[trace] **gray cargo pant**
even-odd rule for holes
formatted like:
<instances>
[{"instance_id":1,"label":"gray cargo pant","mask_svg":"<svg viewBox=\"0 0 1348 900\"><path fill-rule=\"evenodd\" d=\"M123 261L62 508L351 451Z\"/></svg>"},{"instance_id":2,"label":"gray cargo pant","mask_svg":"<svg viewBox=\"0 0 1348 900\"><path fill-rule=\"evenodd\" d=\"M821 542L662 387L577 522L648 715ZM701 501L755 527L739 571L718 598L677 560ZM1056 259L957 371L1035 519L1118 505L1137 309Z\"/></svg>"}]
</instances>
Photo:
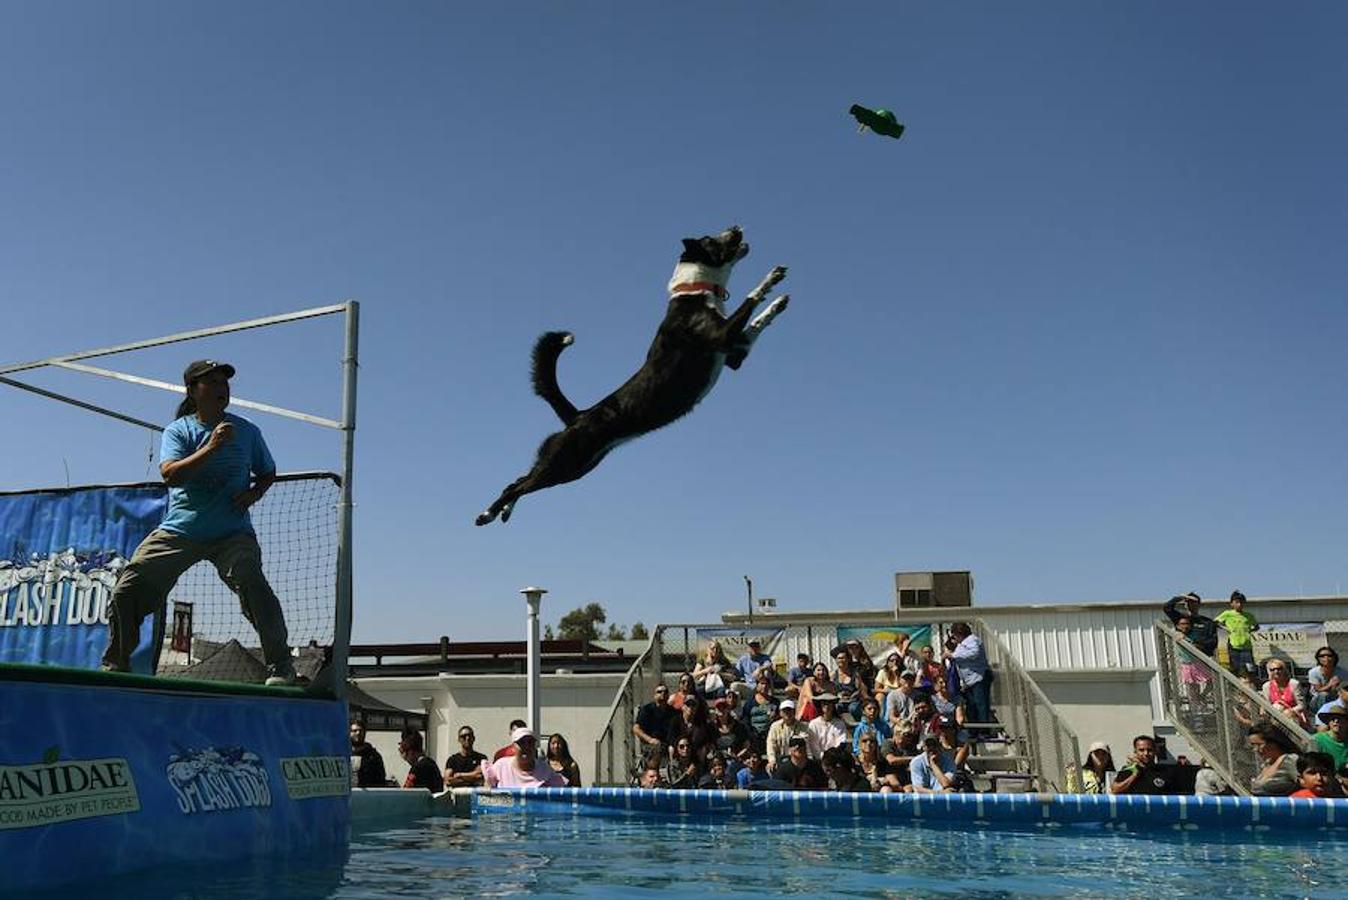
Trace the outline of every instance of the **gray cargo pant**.
<instances>
[{"instance_id":1,"label":"gray cargo pant","mask_svg":"<svg viewBox=\"0 0 1348 900\"><path fill-rule=\"evenodd\" d=\"M170 591L184 572L202 559L212 562L222 580L239 598L243 614L258 632L267 664L285 668L291 664L287 628L280 604L262 571L260 547L254 535L246 532L211 542L197 542L163 529L156 529L143 540L117 579L109 605L109 644L103 656L103 666L121 671L129 671L131 654L139 643L141 624L146 616L162 608Z\"/></svg>"}]
</instances>

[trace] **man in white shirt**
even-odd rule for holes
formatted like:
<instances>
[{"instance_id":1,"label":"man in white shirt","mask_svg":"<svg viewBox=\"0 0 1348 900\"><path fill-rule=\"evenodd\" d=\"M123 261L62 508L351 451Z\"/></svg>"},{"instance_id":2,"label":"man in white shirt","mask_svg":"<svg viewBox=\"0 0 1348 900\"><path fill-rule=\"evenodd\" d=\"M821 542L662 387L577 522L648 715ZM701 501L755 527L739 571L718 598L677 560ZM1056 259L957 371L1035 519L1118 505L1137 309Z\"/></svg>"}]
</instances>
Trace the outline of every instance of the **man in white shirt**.
<instances>
[{"instance_id":1,"label":"man in white shirt","mask_svg":"<svg viewBox=\"0 0 1348 900\"><path fill-rule=\"evenodd\" d=\"M824 752L834 747L851 743L848 726L836 715L837 694L822 693L813 696L813 700L820 714L808 724L811 742L810 751L812 758L821 758Z\"/></svg>"}]
</instances>

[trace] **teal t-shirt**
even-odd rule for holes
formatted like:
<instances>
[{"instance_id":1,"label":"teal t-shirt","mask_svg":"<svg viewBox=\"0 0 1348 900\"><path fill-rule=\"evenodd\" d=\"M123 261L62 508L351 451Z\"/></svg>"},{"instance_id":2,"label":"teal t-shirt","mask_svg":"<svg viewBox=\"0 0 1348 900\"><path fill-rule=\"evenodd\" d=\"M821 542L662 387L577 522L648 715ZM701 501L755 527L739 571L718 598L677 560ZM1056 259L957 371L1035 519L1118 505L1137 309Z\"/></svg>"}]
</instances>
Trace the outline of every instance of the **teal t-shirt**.
<instances>
[{"instance_id":1,"label":"teal t-shirt","mask_svg":"<svg viewBox=\"0 0 1348 900\"><path fill-rule=\"evenodd\" d=\"M234 438L217 449L187 483L169 488L168 506L161 528L196 541L212 541L253 530L249 513L233 508L233 497L251 487L253 475L267 475L275 473L275 465L259 429L250 421L227 412L223 418L234 426ZM161 447L161 462L185 459L206 443L213 429L202 424L194 414L176 420L164 430Z\"/></svg>"}]
</instances>

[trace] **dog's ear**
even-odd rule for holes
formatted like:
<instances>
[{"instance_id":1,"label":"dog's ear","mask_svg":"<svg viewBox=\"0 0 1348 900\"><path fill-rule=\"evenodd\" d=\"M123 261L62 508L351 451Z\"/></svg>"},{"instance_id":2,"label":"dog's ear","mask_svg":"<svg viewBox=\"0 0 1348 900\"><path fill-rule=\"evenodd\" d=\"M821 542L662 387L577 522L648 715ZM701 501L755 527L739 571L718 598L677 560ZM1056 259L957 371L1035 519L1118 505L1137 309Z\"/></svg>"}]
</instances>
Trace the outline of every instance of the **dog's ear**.
<instances>
[{"instance_id":1,"label":"dog's ear","mask_svg":"<svg viewBox=\"0 0 1348 900\"><path fill-rule=\"evenodd\" d=\"M681 262L690 262L705 263L709 262L707 252L700 239L688 238L684 238L682 241L684 249L680 259Z\"/></svg>"}]
</instances>

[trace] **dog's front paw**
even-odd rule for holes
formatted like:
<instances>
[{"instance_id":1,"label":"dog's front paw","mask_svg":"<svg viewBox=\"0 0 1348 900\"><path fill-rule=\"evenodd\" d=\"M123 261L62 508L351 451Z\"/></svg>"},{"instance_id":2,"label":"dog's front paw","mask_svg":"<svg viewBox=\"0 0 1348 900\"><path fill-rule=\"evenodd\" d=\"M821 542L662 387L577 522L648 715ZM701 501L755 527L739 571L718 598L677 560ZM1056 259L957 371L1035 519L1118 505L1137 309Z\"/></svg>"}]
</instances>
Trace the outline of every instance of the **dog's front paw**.
<instances>
[{"instance_id":1,"label":"dog's front paw","mask_svg":"<svg viewBox=\"0 0 1348 900\"><path fill-rule=\"evenodd\" d=\"M752 319L745 330L754 333L760 332L765 328L782 312L786 309L790 301L790 295L782 295L775 299Z\"/></svg>"},{"instance_id":2,"label":"dog's front paw","mask_svg":"<svg viewBox=\"0 0 1348 900\"><path fill-rule=\"evenodd\" d=\"M762 300L772 288L784 278L787 272L787 268L783 266L775 266L754 290L750 292L749 298L756 303Z\"/></svg>"}]
</instances>

